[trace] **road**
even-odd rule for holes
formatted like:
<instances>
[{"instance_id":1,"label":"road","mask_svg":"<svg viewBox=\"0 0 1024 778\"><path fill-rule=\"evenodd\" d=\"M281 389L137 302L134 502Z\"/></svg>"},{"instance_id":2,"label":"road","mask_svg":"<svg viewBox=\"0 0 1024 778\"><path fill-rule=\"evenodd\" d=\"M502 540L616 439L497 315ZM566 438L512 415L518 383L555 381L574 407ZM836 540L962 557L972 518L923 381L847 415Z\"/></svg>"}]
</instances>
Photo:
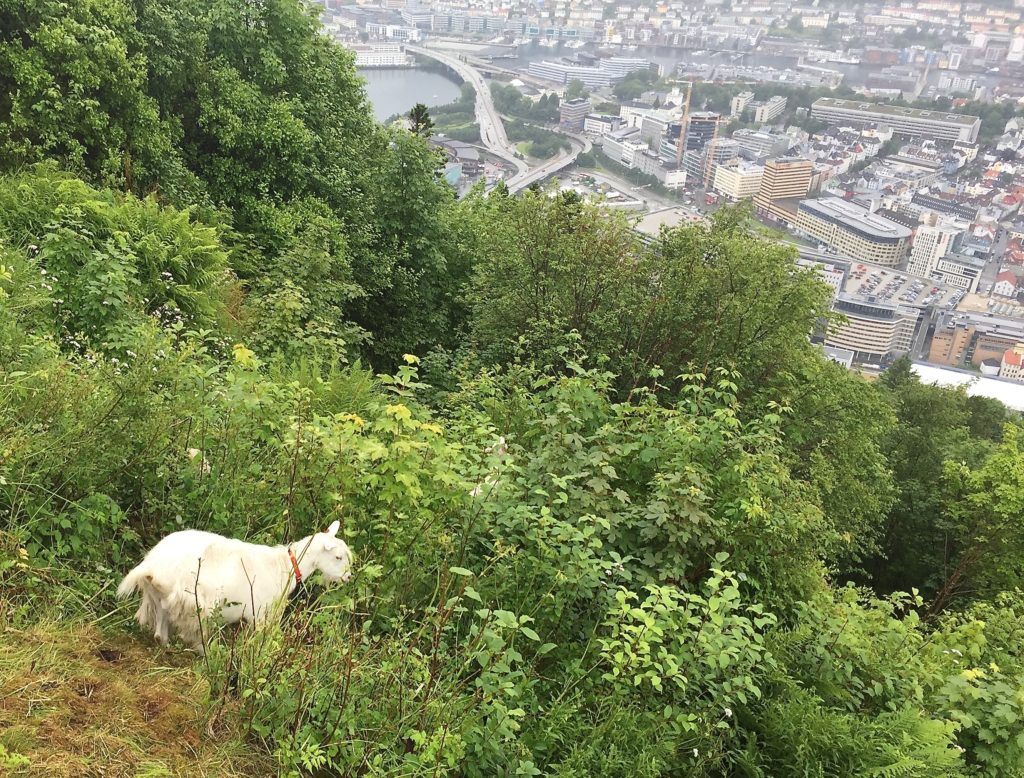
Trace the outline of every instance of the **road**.
<instances>
[{"instance_id":1,"label":"road","mask_svg":"<svg viewBox=\"0 0 1024 778\"><path fill-rule=\"evenodd\" d=\"M505 182L510 192L514 193L528 187L532 184L543 180L574 163L579 154L589 152L592 148L591 140L583 136L563 132L570 140L572 147L569 151L561 151L556 157L525 173L521 171Z\"/></svg>"},{"instance_id":2,"label":"road","mask_svg":"<svg viewBox=\"0 0 1024 778\"><path fill-rule=\"evenodd\" d=\"M406 45L407 51L435 59L451 68L474 87L476 94L475 112L482 142L489 152L515 166L517 170L516 177L529 173L529 167L526 162L516 156L516 149L508 140L502 120L494 105L489 88L482 76L477 70L454 56L417 46Z\"/></svg>"},{"instance_id":3,"label":"road","mask_svg":"<svg viewBox=\"0 0 1024 778\"><path fill-rule=\"evenodd\" d=\"M495 108L489 88L479 71L465 61L439 51L406 44L406 50L432 58L450 67L473 86L476 91L475 115L480 131L482 144L491 153L515 166L517 172L505 181L510 192L516 192L545 179L573 163L578 155L590 151L593 145L588 138L570 133L561 133L570 138L572 148L568 151L562 151L554 158L532 168L518 156L516 148L508 139L501 116Z\"/></svg>"}]
</instances>

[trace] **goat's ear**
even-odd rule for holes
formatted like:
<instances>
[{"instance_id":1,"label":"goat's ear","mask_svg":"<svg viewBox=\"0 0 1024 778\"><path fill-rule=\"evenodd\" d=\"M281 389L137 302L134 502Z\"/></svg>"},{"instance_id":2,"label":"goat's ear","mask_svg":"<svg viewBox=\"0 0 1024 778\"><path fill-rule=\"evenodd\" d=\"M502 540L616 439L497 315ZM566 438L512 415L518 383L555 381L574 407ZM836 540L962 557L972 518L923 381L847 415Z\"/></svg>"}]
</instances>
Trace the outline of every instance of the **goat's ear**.
<instances>
[{"instance_id":1,"label":"goat's ear","mask_svg":"<svg viewBox=\"0 0 1024 778\"><path fill-rule=\"evenodd\" d=\"M336 536L338 531L340 527L340 522L337 520L330 525L325 533L331 536Z\"/></svg>"}]
</instances>

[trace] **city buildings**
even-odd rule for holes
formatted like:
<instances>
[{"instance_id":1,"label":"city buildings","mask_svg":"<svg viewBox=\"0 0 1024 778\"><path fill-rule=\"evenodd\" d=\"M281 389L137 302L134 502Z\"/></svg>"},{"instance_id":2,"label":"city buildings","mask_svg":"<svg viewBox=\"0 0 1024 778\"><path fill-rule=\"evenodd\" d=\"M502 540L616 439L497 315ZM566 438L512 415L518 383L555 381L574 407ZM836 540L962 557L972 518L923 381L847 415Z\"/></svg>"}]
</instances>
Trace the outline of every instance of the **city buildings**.
<instances>
[{"instance_id":1,"label":"city buildings","mask_svg":"<svg viewBox=\"0 0 1024 778\"><path fill-rule=\"evenodd\" d=\"M784 133L766 130L756 130L741 128L732 133L731 139L737 143L739 147L748 151L755 157L761 159L780 156L786 154L792 143L792 139Z\"/></svg>"},{"instance_id":2,"label":"city buildings","mask_svg":"<svg viewBox=\"0 0 1024 778\"><path fill-rule=\"evenodd\" d=\"M566 85L573 80L579 80L591 89L598 89L609 86L635 71L650 69L651 63L646 59L623 57L609 57L598 60L596 65L592 66L549 61L531 62L527 70L530 76Z\"/></svg>"},{"instance_id":3,"label":"city buildings","mask_svg":"<svg viewBox=\"0 0 1024 778\"><path fill-rule=\"evenodd\" d=\"M799 203L794 229L833 248L839 253L850 258L889 267L897 267L904 258L911 233L910 229L853 203L836 197L827 197L814 200L804 200Z\"/></svg>"},{"instance_id":4,"label":"city buildings","mask_svg":"<svg viewBox=\"0 0 1024 778\"><path fill-rule=\"evenodd\" d=\"M699 150L705 147L716 133L721 118L720 114L712 112L690 112L685 139L685 150Z\"/></svg>"},{"instance_id":5,"label":"city buildings","mask_svg":"<svg viewBox=\"0 0 1024 778\"><path fill-rule=\"evenodd\" d=\"M754 197L755 210L764 217L789 223L795 219L797 202L808 193L814 164L808 159L798 158L781 158L770 160L765 164L762 179L757 193Z\"/></svg>"},{"instance_id":6,"label":"city buildings","mask_svg":"<svg viewBox=\"0 0 1024 778\"><path fill-rule=\"evenodd\" d=\"M812 103L811 116L824 122L865 126L889 126L898 135L928 138L950 142L955 141L973 142L977 140L981 124L979 117L844 99L823 97Z\"/></svg>"},{"instance_id":7,"label":"city buildings","mask_svg":"<svg viewBox=\"0 0 1024 778\"><path fill-rule=\"evenodd\" d=\"M961 289L969 293L973 293L977 291L986 263L984 259L965 254L953 253L939 258L935 263L934 268L928 273L928 277Z\"/></svg>"},{"instance_id":8,"label":"city buildings","mask_svg":"<svg viewBox=\"0 0 1024 778\"><path fill-rule=\"evenodd\" d=\"M968 311L944 311L939 315L929 350L928 361L955 367L970 364L979 366L986 360L1000 362L1006 350L1024 341L1024 320L999 315L988 312Z\"/></svg>"},{"instance_id":9,"label":"city buildings","mask_svg":"<svg viewBox=\"0 0 1024 778\"><path fill-rule=\"evenodd\" d=\"M528 74L533 77L560 84L566 84L577 79L590 89L598 89L611 85L613 79L610 73L598 67L592 67L566 64L558 62L543 61L529 63Z\"/></svg>"},{"instance_id":10,"label":"city buildings","mask_svg":"<svg viewBox=\"0 0 1024 778\"><path fill-rule=\"evenodd\" d=\"M1013 272L1009 270L1003 270L998 273L997 277L992 289L992 294L1000 297L1012 299L1017 298L1022 289L1021 279Z\"/></svg>"},{"instance_id":11,"label":"city buildings","mask_svg":"<svg viewBox=\"0 0 1024 778\"><path fill-rule=\"evenodd\" d=\"M633 167L643 153L649 151L648 144L640 140L640 131L636 128L627 127L608 134L603 137L601 147L603 153L615 162L628 167Z\"/></svg>"}]
</instances>

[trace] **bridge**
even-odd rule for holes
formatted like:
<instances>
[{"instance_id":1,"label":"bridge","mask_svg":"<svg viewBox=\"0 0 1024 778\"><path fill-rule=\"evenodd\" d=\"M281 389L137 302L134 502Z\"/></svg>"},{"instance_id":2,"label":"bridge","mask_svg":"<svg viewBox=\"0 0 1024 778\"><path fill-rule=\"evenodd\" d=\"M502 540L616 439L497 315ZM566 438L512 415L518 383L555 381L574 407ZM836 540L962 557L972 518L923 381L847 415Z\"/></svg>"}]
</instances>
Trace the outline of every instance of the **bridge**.
<instances>
[{"instance_id":1,"label":"bridge","mask_svg":"<svg viewBox=\"0 0 1024 778\"><path fill-rule=\"evenodd\" d=\"M480 128L481 142L490 153L510 163L516 168L516 173L504 182L510 191L514 193L542 181L574 163L579 154L591 151L592 144L588 138L570 133L562 133L570 139L571 147L570 151L562 151L553 159L532 168L522 159L514 145L508 139L501 116L496 109L489 88L480 71L463 58L420 46L406 45L407 51L434 59L451 68L476 89L475 117Z\"/></svg>"}]
</instances>

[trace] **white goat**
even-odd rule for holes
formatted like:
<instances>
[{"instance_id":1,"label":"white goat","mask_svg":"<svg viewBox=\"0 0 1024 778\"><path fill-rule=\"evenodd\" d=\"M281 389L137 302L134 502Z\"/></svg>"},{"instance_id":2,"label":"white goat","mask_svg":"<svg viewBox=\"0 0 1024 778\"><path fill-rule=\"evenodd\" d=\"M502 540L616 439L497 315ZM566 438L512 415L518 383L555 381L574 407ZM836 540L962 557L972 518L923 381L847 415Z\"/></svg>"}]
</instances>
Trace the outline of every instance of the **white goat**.
<instances>
[{"instance_id":1,"label":"white goat","mask_svg":"<svg viewBox=\"0 0 1024 778\"><path fill-rule=\"evenodd\" d=\"M336 537L340 522L335 521L327 530L286 545L271 547L253 544L202 531L188 530L172 533L153 547L142 562L126 575L117 590L118 597L125 598L139 590L143 600L135 617L141 625L152 628L157 639L164 644L168 643L172 626L183 640L199 651L204 651L200 619L216 613L227 623L242 621L258 624L280 616L285 600L301 580L319 570L327 581L348 581L351 575L352 555L346 543Z\"/></svg>"}]
</instances>

